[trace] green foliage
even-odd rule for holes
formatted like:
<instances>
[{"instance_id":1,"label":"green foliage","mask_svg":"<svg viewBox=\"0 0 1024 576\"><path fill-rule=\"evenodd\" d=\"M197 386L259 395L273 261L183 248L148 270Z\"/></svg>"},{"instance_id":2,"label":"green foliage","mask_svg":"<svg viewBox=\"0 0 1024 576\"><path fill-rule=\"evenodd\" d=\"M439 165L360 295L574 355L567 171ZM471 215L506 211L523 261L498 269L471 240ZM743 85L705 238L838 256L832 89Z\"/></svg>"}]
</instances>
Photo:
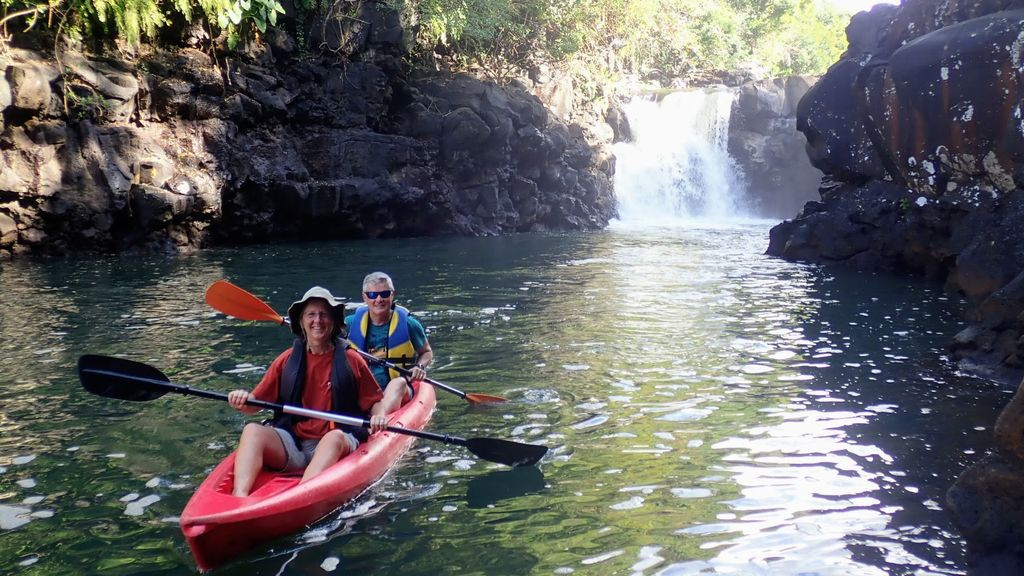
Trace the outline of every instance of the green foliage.
<instances>
[{"instance_id":1,"label":"green foliage","mask_svg":"<svg viewBox=\"0 0 1024 576\"><path fill-rule=\"evenodd\" d=\"M95 21L101 29L109 33L113 32L132 43L137 43L142 36L154 37L157 29L167 23L159 5L156 0L93 0L79 3L78 10L89 17L83 23L87 25Z\"/></svg>"},{"instance_id":2,"label":"green foliage","mask_svg":"<svg viewBox=\"0 0 1024 576\"><path fill-rule=\"evenodd\" d=\"M62 32L78 38L119 38L130 44L137 44L145 38L155 38L159 30L172 22L172 13L178 13L185 22L193 22L203 17L209 25L213 34L223 33L231 49L240 40L257 33L264 33L268 26L276 25L278 15L285 12L279 0L135 0L48 0L49 4L39 4L58 17L48 19L48 24L54 27L51 32L56 33L58 26ZM9 15L20 15L26 18L39 14L33 10L37 3L30 0L0 0L0 20L6 21ZM299 1L303 6L309 2Z\"/></svg>"},{"instance_id":3,"label":"green foliage","mask_svg":"<svg viewBox=\"0 0 1024 576\"><path fill-rule=\"evenodd\" d=\"M80 122L88 118L101 118L110 108L110 102L94 91L86 87L76 86L68 88L65 92L67 101L69 117L74 120Z\"/></svg>"},{"instance_id":4,"label":"green foliage","mask_svg":"<svg viewBox=\"0 0 1024 576\"><path fill-rule=\"evenodd\" d=\"M702 69L729 69L735 67L749 56L749 51L743 39L749 33L744 27L744 19L742 14L737 12L728 4L707 4L695 10L691 25L695 41L690 44L698 67Z\"/></svg>"},{"instance_id":5,"label":"green foliage","mask_svg":"<svg viewBox=\"0 0 1024 576\"><path fill-rule=\"evenodd\" d=\"M277 0L245 0L245 2L240 4L259 32L265 33L268 26L273 26L277 24L277 14L285 14L285 10Z\"/></svg>"},{"instance_id":6,"label":"green foliage","mask_svg":"<svg viewBox=\"0 0 1024 576\"><path fill-rule=\"evenodd\" d=\"M649 78L690 80L707 72L754 65L777 75L822 73L844 50L847 17L819 0L396 0L395 4L413 36L416 58L443 59L454 68L475 68L499 79L511 78L548 60L572 61L585 72L589 82L609 81L626 75ZM15 20L27 28L36 23L78 38L120 39L132 45L155 36L160 29L174 22L194 22L201 19L214 37L221 35L230 49L244 39L266 32L284 10L279 0L0 0L0 46L11 38L7 27ZM311 8L314 0L296 0L299 12ZM352 0L354 10L363 0Z\"/></svg>"},{"instance_id":7,"label":"green foliage","mask_svg":"<svg viewBox=\"0 0 1024 576\"><path fill-rule=\"evenodd\" d=\"M824 5L813 0L801 0L792 12L785 14L782 30L773 38L773 43L766 43L765 52L770 52L772 47L776 56L773 60L772 71L776 74L822 74L832 63L836 62L846 47L845 29L849 21L849 16L841 13L830 5Z\"/></svg>"},{"instance_id":8,"label":"green foliage","mask_svg":"<svg viewBox=\"0 0 1024 576\"><path fill-rule=\"evenodd\" d=\"M536 57L563 60L573 58L584 62L595 76L631 75L685 78L708 71L732 69L749 63L778 74L801 73L822 73L844 50L846 18L818 0L401 0L400 8L414 25L414 36L422 57L445 53L456 65L505 58L526 66Z\"/></svg>"},{"instance_id":9,"label":"green foliage","mask_svg":"<svg viewBox=\"0 0 1024 576\"><path fill-rule=\"evenodd\" d=\"M463 65L476 62L489 66L524 65L531 54L538 50L559 53L576 49L579 39L564 41L558 36L559 18L565 14L562 4L568 4L560 0L404 0L399 4L416 25L416 42L425 53L439 47L451 51Z\"/></svg>"}]
</instances>

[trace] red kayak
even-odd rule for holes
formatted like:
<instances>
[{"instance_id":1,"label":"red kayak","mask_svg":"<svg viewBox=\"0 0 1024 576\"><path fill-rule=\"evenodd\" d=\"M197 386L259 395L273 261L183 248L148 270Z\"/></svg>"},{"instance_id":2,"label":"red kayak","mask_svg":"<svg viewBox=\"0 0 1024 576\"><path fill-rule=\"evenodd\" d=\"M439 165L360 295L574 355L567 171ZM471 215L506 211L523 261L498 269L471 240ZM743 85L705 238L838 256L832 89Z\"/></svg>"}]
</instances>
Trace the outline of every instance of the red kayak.
<instances>
[{"instance_id":1,"label":"red kayak","mask_svg":"<svg viewBox=\"0 0 1024 576\"><path fill-rule=\"evenodd\" d=\"M298 485L301 475L262 471L255 482L251 494L243 498L232 496L234 453L225 458L203 481L182 512L180 524L200 571L211 570L250 549L287 534L293 533L313 523L356 497L383 476L409 448L415 438L411 435L384 431L373 435L354 452L306 483ZM414 430L423 430L430 418L436 402L433 386L418 384L413 400L392 414L390 418L391 425Z\"/></svg>"}]
</instances>

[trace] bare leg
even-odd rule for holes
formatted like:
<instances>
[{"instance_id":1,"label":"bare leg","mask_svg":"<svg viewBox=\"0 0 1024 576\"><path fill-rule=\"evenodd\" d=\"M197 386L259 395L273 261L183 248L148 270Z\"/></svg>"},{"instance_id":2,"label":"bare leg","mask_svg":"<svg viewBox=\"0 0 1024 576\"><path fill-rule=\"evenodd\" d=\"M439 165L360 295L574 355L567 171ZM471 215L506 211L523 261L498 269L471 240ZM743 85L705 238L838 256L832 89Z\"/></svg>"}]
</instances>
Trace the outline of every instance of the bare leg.
<instances>
[{"instance_id":1,"label":"bare leg","mask_svg":"<svg viewBox=\"0 0 1024 576\"><path fill-rule=\"evenodd\" d=\"M234 484L232 495L240 497L248 496L258 473L264 465L277 469L283 467L287 462L287 454L280 437L272 428L255 423L249 423L244 427L236 454L234 469Z\"/></svg>"},{"instance_id":2,"label":"bare leg","mask_svg":"<svg viewBox=\"0 0 1024 576\"><path fill-rule=\"evenodd\" d=\"M386 407L385 414L388 414L398 409L411 398L411 391L404 377L396 377L389 382L384 391L384 397L381 403Z\"/></svg>"},{"instance_id":3,"label":"bare leg","mask_svg":"<svg viewBox=\"0 0 1024 576\"><path fill-rule=\"evenodd\" d=\"M336 429L329 432L319 441L310 462L306 468L300 483L305 482L319 474L335 463L350 452L349 440L341 430Z\"/></svg>"}]
</instances>

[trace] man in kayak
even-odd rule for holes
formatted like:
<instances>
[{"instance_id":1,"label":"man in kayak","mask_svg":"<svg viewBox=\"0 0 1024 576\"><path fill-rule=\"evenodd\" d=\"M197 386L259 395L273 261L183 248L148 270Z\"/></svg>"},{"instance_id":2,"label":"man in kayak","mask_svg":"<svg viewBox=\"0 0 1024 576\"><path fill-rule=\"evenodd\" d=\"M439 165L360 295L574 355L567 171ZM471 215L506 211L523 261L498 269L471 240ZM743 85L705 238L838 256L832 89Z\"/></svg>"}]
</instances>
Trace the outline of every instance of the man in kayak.
<instances>
[{"instance_id":1,"label":"man in kayak","mask_svg":"<svg viewBox=\"0 0 1024 576\"><path fill-rule=\"evenodd\" d=\"M400 402L388 403L364 360L354 350L345 351L338 339L343 325L344 304L334 298L328 290L317 286L308 290L302 298L291 305L288 311L291 327L297 337L292 348L281 353L271 364L262 380L252 391L234 390L228 394L228 404L247 415L260 410L245 403L250 399L268 401L322 411L329 411L361 418L370 417L370 433L384 429L387 424L387 413L400 406ZM268 425L248 423L243 430L235 459L233 495L243 497L248 495L261 467L289 471L305 470L300 483L312 478L352 451L370 435L365 429L336 424L328 421L277 413Z\"/></svg>"},{"instance_id":2,"label":"man in kayak","mask_svg":"<svg viewBox=\"0 0 1024 576\"><path fill-rule=\"evenodd\" d=\"M426 379L426 371L433 358L433 353L422 324L410 314L406 308L395 304L396 291L391 277L383 272L372 272L365 277L362 284L362 297L364 304L345 319L349 329L349 339L356 347L375 356L410 369L409 379L381 364L371 363L371 369L377 382L384 391L384 401L389 406L399 407L411 399L413 392L411 382Z\"/></svg>"}]
</instances>

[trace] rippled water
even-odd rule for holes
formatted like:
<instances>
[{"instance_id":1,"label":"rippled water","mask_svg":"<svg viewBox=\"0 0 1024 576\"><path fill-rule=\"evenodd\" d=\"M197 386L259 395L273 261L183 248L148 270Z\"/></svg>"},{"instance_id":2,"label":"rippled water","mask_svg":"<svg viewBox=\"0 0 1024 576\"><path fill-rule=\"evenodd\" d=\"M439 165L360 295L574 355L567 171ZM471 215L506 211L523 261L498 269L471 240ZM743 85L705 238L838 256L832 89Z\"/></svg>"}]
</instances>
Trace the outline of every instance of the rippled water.
<instances>
[{"instance_id":1,"label":"rippled water","mask_svg":"<svg viewBox=\"0 0 1024 576\"><path fill-rule=\"evenodd\" d=\"M466 391L503 395L511 403L475 408L442 391L430 430L470 437L495 437L548 444L553 450L538 468L510 470L475 459L469 452L423 440L383 482L348 506L303 533L276 542L216 571L220 574L865 574L963 574L963 545L942 508L944 491L961 471L992 448L991 425L1010 391L956 371L941 348L959 328L956 302L936 287L896 278L823 269L764 257L767 224L723 228L615 230L594 234L360 242L215 250L184 258L142 257L83 258L44 263L4 263L0 278L0 574L189 574L195 569L176 519L197 483L232 447L245 420L222 403L174 396L132 404L88 395L78 384L73 365L81 353L119 354L154 365L179 382L220 391L255 385L268 361L290 342L281 326L231 320L207 308L201 295L212 281L225 277L264 298L280 313L313 282L355 298L364 273L382 267L396 277L399 298L425 321L438 356L431 376Z\"/></svg>"}]
</instances>

